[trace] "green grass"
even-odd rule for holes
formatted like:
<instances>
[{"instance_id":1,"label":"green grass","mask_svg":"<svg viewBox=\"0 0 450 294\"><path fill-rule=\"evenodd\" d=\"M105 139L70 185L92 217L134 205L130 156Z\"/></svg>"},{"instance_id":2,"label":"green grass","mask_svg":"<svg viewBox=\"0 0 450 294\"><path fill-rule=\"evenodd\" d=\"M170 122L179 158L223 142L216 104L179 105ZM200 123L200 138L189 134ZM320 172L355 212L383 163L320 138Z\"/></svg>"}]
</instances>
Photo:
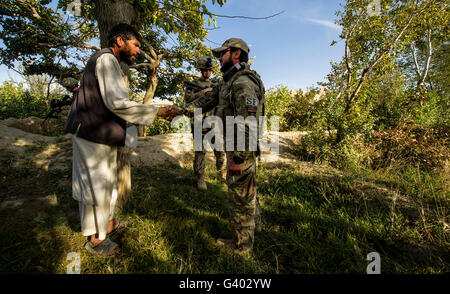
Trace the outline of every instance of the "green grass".
<instances>
[{"instance_id":1,"label":"green grass","mask_svg":"<svg viewBox=\"0 0 450 294\"><path fill-rule=\"evenodd\" d=\"M443 226L448 223L449 192L440 174L426 174L413 169L401 172L377 171L341 172L330 168L303 162L280 165L260 164L257 177L257 188L262 209L263 231L256 234L253 258L243 257L214 244L218 237L232 237L227 208L227 189L215 173L212 161L208 162L206 174L208 191L203 194L194 188L195 179L192 173L192 166L161 169L134 168L132 172L133 193L117 218L130 220L132 225L121 238L122 253L114 259L105 259L93 256L83 249L85 238L81 237L77 202L71 198L71 171L46 172L28 165L16 166L14 156L5 154L1 156L0 183L0 195L2 202L17 199L25 199L20 207L0 209L0 272L65 273L69 262L66 258L69 252L78 252L81 256L81 273L226 273L231 274L254 273L354 273L365 274L368 263L365 256L373 250L381 254L381 273L443 273L449 271L449 230ZM57 198L57 204L50 205L41 199L46 196Z\"/></svg>"}]
</instances>

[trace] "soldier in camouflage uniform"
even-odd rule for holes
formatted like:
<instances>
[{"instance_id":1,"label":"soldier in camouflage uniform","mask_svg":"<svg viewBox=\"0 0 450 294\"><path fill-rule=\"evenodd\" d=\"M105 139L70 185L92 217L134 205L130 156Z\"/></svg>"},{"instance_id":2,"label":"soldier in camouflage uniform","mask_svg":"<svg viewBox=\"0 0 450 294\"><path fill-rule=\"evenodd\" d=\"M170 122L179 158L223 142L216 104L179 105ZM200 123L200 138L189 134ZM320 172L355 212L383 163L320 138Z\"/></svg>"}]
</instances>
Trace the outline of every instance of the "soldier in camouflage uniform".
<instances>
[{"instance_id":1,"label":"soldier in camouflage uniform","mask_svg":"<svg viewBox=\"0 0 450 294\"><path fill-rule=\"evenodd\" d=\"M50 99L50 110L41 124L45 130L46 133L51 134L63 132L66 124L71 105L78 90L78 81L75 79L70 77L65 79L59 82L65 89L71 93L71 95L65 95L60 99ZM51 118L55 119L50 122L49 121L50 117Z\"/></svg>"},{"instance_id":2,"label":"soldier in camouflage uniform","mask_svg":"<svg viewBox=\"0 0 450 294\"><path fill-rule=\"evenodd\" d=\"M76 79L69 77L70 78L65 78L61 83L62 86L68 91L73 94L72 95L71 99L73 102L75 94L78 90L78 82Z\"/></svg>"},{"instance_id":3,"label":"soldier in camouflage uniform","mask_svg":"<svg viewBox=\"0 0 450 294\"><path fill-rule=\"evenodd\" d=\"M201 87L210 87L214 86L210 78L213 65L213 61L211 57L207 56L203 56L198 59L196 63L196 67L201 73L201 77L194 80L193 83L194 84ZM195 152L193 167L194 165L194 172L197 178L197 188L201 191L206 191L207 189L206 183L204 179L206 150L204 148L200 151L193 151ZM220 177L225 181L226 174L226 170L223 168L225 160L225 153L214 149L214 152L216 160L216 167ZM196 92L192 89L187 88L185 92L185 101L187 104L192 102L194 100L194 96ZM202 135L204 135L210 130L206 128L202 128ZM203 119L207 116L212 114L212 112L208 112L203 115ZM203 141L203 136L202 137L202 143ZM212 143L215 144L214 140Z\"/></svg>"},{"instance_id":4,"label":"soldier in camouflage uniform","mask_svg":"<svg viewBox=\"0 0 450 294\"><path fill-rule=\"evenodd\" d=\"M256 118L259 126L259 117L264 115L265 100L264 93L264 87L259 75L247 65L249 49L246 43L242 39L232 38L223 43L222 47L213 50L213 55L219 59L224 78L217 87L204 90L194 95L197 99L185 107L184 112L191 116L195 108L202 108L203 113L215 108L215 115L221 117L225 125L226 117L234 118L241 116L245 119L252 116ZM261 219L259 202L257 198L255 176L256 176L258 151L249 151L249 141L250 137L249 128L245 126L245 151L237 151L237 132L234 130L234 149L226 150L227 162L228 205L234 236L232 240L226 239L218 239L218 244L226 246L247 253L253 248L255 230L260 232ZM225 130L225 138L229 141L229 129Z\"/></svg>"}]
</instances>

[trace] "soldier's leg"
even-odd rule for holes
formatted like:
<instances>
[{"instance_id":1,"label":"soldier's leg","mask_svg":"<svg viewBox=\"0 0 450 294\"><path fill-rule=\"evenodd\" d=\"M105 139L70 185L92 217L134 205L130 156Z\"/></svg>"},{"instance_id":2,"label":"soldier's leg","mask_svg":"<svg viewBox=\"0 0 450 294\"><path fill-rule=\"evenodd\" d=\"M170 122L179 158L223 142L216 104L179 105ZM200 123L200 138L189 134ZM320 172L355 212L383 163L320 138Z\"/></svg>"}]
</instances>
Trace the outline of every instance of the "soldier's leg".
<instances>
[{"instance_id":1,"label":"soldier's leg","mask_svg":"<svg viewBox=\"0 0 450 294\"><path fill-rule=\"evenodd\" d=\"M220 178L224 181L226 181L227 174L227 170L225 166L224 168L225 156L225 152L221 151L218 151L214 150L214 152L216 160L216 168L218 172Z\"/></svg>"},{"instance_id":2,"label":"soldier's leg","mask_svg":"<svg viewBox=\"0 0 450 294\"><path fill-rule=\"evenodd\" d=\"M194 158L194 173L197 178L199 175L203 175L205 171L205 158L206 152L204 151L195 151Z\"/></svg>"},{"instance_id":3,"label":"soldier's leg","mask_svg":"<svg viewBox=\"0 0 450 294\"><path fill-rule=\"evenodd\" d=\"M256 205L256 184L255 180L256 170L256 163L254 159L244 161L244 168L241 176L232 176L228 175L227 179L228 187L228 207L231 219L231 223L234 234L234 242L237 248L242 250L253 249L254 240Z\"/></svg>"},{"instance_id":4,"label":"soldier's leg","mask_svg":"<svg viewBox=\"0 0 450 294\"><path fill-rule=\"evenodd\" d=\"M256 202L255 219L255 232L261 232L262 228L261 225L262 227L261 213L261 209L258 197L256 197Z\"/></svg>"},{"instance_id":5,"label":"soldier's leg","mask_svg":"<svg viewBox=\"0 0 450 294\"><path fill-rule=\"evenodd\" d=\"M216 160L216 167L218 171L222 170L224 166L225 160L225 153L224 151L220 151L214 150L214 152Z\"/></svg>"},{"instance_id":6,"label":"soldier's leg","mask_svg":"<svg viewBox=\"0 0 450 294\"><path fill-rule=\"evenodd\" d=\"M219 173L219 177L224 181L226 181L227 171L226 166L225 168L226 153L225 151L221 151L214 149L214 153L216 161L216 168ZM213 138L214 142L213 141L214 145L216 142L215 137ZM221 142L222 142L223 145L223 139Z\"/></svg>"},{"instance_id":7,"label":"soldier's leg","mask_svg":"<svg viewBox=\"0 0 450 294\"><path fill-rule=\"evenodd\" d=\"M202 191L205 191L207 188L206 183L204 179L205 167L205 163L206 151L204 150L202 151L195 151L194 162L194 173L197 179L197 188Z\"/></svg>"}]
</instances>

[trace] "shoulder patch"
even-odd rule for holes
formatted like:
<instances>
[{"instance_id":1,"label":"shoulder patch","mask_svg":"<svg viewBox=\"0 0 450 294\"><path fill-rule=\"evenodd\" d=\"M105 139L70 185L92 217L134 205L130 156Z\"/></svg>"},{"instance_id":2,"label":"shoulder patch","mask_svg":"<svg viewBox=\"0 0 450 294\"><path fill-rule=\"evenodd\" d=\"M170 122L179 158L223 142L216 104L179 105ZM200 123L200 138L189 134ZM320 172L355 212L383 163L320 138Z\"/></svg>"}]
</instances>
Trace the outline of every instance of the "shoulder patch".
<instances>
[{"instance_id":1,"label":"shoulder patch","mask_svg":"<svg viewBox=\"0 0 450 294\"><path fill-rule=\"evenodd\" d=\"M250 107L257 107L259 103L259 102L258 98L252 97L246 97L245 100L246 105Z\"/></svg>"}]
</instances>

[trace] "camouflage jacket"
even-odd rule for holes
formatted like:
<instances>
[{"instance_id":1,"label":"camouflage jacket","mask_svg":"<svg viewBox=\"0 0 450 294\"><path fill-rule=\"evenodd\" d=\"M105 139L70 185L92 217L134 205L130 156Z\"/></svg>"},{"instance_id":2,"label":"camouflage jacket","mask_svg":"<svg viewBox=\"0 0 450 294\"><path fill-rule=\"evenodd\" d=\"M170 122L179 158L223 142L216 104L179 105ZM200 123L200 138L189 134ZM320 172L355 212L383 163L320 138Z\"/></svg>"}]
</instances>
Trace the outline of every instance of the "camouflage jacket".
<instances>
[{"instance_id":1,"label":"camouflage jacket","mask_svg":"<svg viewBox=\"0 0 450 294\"><path fill-rule=\"evenodd\" d=\"M225 131L225 136L226 140L232 139L227 137L227 132L231 136L230 130L226 130L225 126L227 117L235 118L241 116L244 120L251 116L256 117L256 135L259 135L259 125L260 117L264 116L265 106L264 86L259 75L255 71L251 70L249 65L245 63L240 63L232 67L228 72L223 75L223 80L211 91L206 93L205 97L201 97L201 92L194 93L195 100L186 106L185 113L192 116L195 108L201 108L203 113L207 112L214 109L214 115L221 117ZM237 163L243 162L251 157L256 157L257 152L253 151L249 151L249 143L250 131L248 126L245 126L245 151L238 151L237 144L237 135L236 126L233 132L234 139L233 160Z\"/></svg>"},{"instance_id":2,"label":"camouflage jacket","mask_svg":"<svg viewBox=\"0 0 450 294\"><path fill-rule=\"evenodd\" d=\"M195 94L199 91L195 91L192 89L187 89L185 90L184 99L186 104L188 104L194 101L195 99ZM192 83L199 86L204 87L210 87L212 86L212 82L210 81L205 81L200 78L196 78Z\"/></svg>"},{"instance_id":3,"label":"camouflage jacket","mask_svg":"<svg viewBox=\"0 0 450 294\"><path fill-rule=\"evenodd\" d=\"M184 100L186 105L192 103L196 98L196 94L200 91L196 91L192 89L185 89L185 91ZM205 81L200 78L196 78L192 83L202 87L212 87L215 85L214 84L211 80L207 81ZM211 115L214 113L211 111L209 112L204 114L203 117L203 118L206 116Z\"/></svg>"}]
</instances>

